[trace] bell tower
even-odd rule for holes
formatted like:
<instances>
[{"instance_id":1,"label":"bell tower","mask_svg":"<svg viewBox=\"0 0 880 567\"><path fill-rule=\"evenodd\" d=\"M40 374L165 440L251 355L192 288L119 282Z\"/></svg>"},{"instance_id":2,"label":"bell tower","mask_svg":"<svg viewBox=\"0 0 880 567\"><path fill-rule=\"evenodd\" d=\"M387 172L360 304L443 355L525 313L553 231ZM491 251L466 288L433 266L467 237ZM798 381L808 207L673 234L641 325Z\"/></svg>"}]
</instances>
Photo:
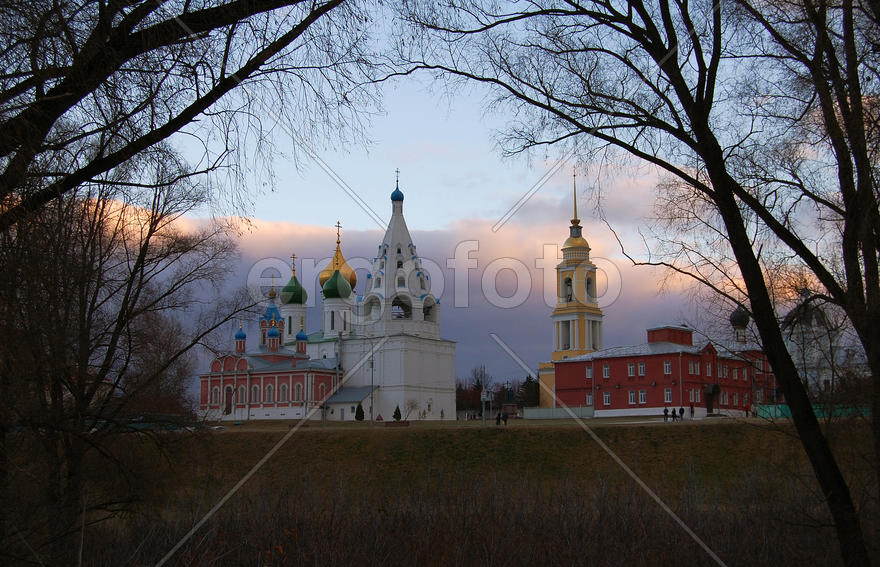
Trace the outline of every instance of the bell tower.
<instances>
[{"instance_id":1,"label":"bell tower","mask_svg":"<svg viewBox=\"0 0 880 567\"><path fill-rule=\"evenodd\" d=\"M596 290L596 267L590 260L590 248L588 242L583 237L577 210L576 173L573 177L573 216L569 230L569 236L562 245L563 259L556 267L557 277L557 303L552 313L554 340L553 361L585 354L602 349L602 312L597 303Z\"/></svg>"},{"instance_id":2,"label":"bell tower","mask_svg":"<svg viewBox=\"0 0 880 567\"><path fill-rule=\"evenodd\" d=\"M541 363L538 374L541 385L539 392L541 407L556 407L555 394L555 369L554 362L590 353L603 348L602 328L603 313L598 305L596 267L590 260L590 245L583 237L577 210L576 174L573 174L573 216L569 230L569 236L562 245L563 259L556 267L557 279L557 303L551 314L553 334L553 348L550 361Z\"/></svg>"}]
</instances>

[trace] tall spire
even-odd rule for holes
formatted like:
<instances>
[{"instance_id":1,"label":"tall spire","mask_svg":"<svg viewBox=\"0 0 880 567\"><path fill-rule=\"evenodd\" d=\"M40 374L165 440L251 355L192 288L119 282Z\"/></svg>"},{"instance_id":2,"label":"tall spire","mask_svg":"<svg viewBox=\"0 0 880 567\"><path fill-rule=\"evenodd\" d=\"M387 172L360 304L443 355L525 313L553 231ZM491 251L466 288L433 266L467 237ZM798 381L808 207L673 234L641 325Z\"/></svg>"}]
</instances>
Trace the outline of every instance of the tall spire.
<instances>
[{"instance_id":1,"label":"tall spire","mask_svg":"<svg viewBox=\"0 0 880 567\"><path fill-rule=\"evenodd\" d=\"M574 213L573 217L571 221L572 226L578 226L580 222L578 217L577 206L577 199L576 176L576 171L573 171L573 206Z\"/></svg>"}]
</instances>

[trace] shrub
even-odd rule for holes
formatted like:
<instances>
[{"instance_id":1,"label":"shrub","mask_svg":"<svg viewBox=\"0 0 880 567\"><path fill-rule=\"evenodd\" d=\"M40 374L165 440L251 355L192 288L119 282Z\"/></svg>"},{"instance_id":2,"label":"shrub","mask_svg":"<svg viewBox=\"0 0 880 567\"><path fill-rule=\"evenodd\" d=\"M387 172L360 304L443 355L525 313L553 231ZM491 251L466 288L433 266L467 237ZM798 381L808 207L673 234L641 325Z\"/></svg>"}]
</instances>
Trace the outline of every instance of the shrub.
<instances>
[{"instance_id":1,"label":"shrub","mask_svg":"<svg viewBox=\"0 0 880 567\"><path fill-rule=\"evenodd\" d=\"M393 414L393 419L396 421L400 421L402 416L401 411L398 404L398 407L397 405Z\"/></svg>"},{"instance_id":2,"label":"shrub","mask_svg":"<svg viewBox=\"0 0 880 567\"><path fill-rule=\"evenodd\" d=\"M364 410L361 403L358 403L355 413L355 420L358 421L363 421L365 416L364 415Z\"/></svg>"}]
</instances>

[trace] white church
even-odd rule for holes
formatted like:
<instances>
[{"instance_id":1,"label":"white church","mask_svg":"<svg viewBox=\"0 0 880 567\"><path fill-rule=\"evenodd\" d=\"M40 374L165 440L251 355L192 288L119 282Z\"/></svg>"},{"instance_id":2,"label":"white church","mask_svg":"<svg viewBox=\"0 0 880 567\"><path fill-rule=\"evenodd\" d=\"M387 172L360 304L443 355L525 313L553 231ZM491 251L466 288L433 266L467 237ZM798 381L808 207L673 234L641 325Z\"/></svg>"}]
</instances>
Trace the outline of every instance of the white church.
<instances>
[{"instance_id":1,"label":"white church","mask_svg":"<svg viewBox=\"0 0 880 567\"><path fill-rule=\"evenodd\" d=\"M200 376L199 412L204 419L240 421L267 419L300 419L304 417L342 421L354 421L359 404L366 420L389 421L398 407L404 419L455 419L455 342L440 337L440 304L431 291L430 274L424 269L403 217L403 194L398 184L391 196L392 216L367 276L362 295L356 295L357 276L342 254L338 229L335 255L319 276L323 296L321 328L310 333L305 329L307 292L297 278L294 263L292 276L279 294L273 289L269 291L268 305L260 318L258 343L250 345L243 327L235 335L233 352L216 357L208 371Z\"/></svg>"}]
</instances>

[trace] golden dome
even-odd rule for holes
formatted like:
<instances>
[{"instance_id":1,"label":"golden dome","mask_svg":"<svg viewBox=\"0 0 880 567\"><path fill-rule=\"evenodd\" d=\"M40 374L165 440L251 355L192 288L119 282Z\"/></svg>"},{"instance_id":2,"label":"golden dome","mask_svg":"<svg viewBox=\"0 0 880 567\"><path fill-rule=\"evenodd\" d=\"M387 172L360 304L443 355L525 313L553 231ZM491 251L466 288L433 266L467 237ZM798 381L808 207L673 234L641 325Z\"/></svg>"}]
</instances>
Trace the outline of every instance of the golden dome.
<instances>
[{"instance_id":1,"label":"golden dome","mask_svg":"<svg viewBox=\"0 0 880 567\"><path fill-rule=\"evenodd\" d=\"M561 249L580 247L578 248L589 248L589 245L586 239L581 236L571 236L566 239Z\"/></svg>"},{"instance_id":2,"label":"golden dome","mask_svg":"<svg viewBox=\"0 0 880 567\"><path fill-rule=\"evenodd\" d=\"M339 230L342 226L337 222L337 243L335 252L333 257L327 266L319 273L319 282L322 287L333 274L335 270L339 270L341 274L349 283L352 289L356 287L357 277L355 271L349 265L345 259L341 251Z\"/></svg>"}]
</instances>

